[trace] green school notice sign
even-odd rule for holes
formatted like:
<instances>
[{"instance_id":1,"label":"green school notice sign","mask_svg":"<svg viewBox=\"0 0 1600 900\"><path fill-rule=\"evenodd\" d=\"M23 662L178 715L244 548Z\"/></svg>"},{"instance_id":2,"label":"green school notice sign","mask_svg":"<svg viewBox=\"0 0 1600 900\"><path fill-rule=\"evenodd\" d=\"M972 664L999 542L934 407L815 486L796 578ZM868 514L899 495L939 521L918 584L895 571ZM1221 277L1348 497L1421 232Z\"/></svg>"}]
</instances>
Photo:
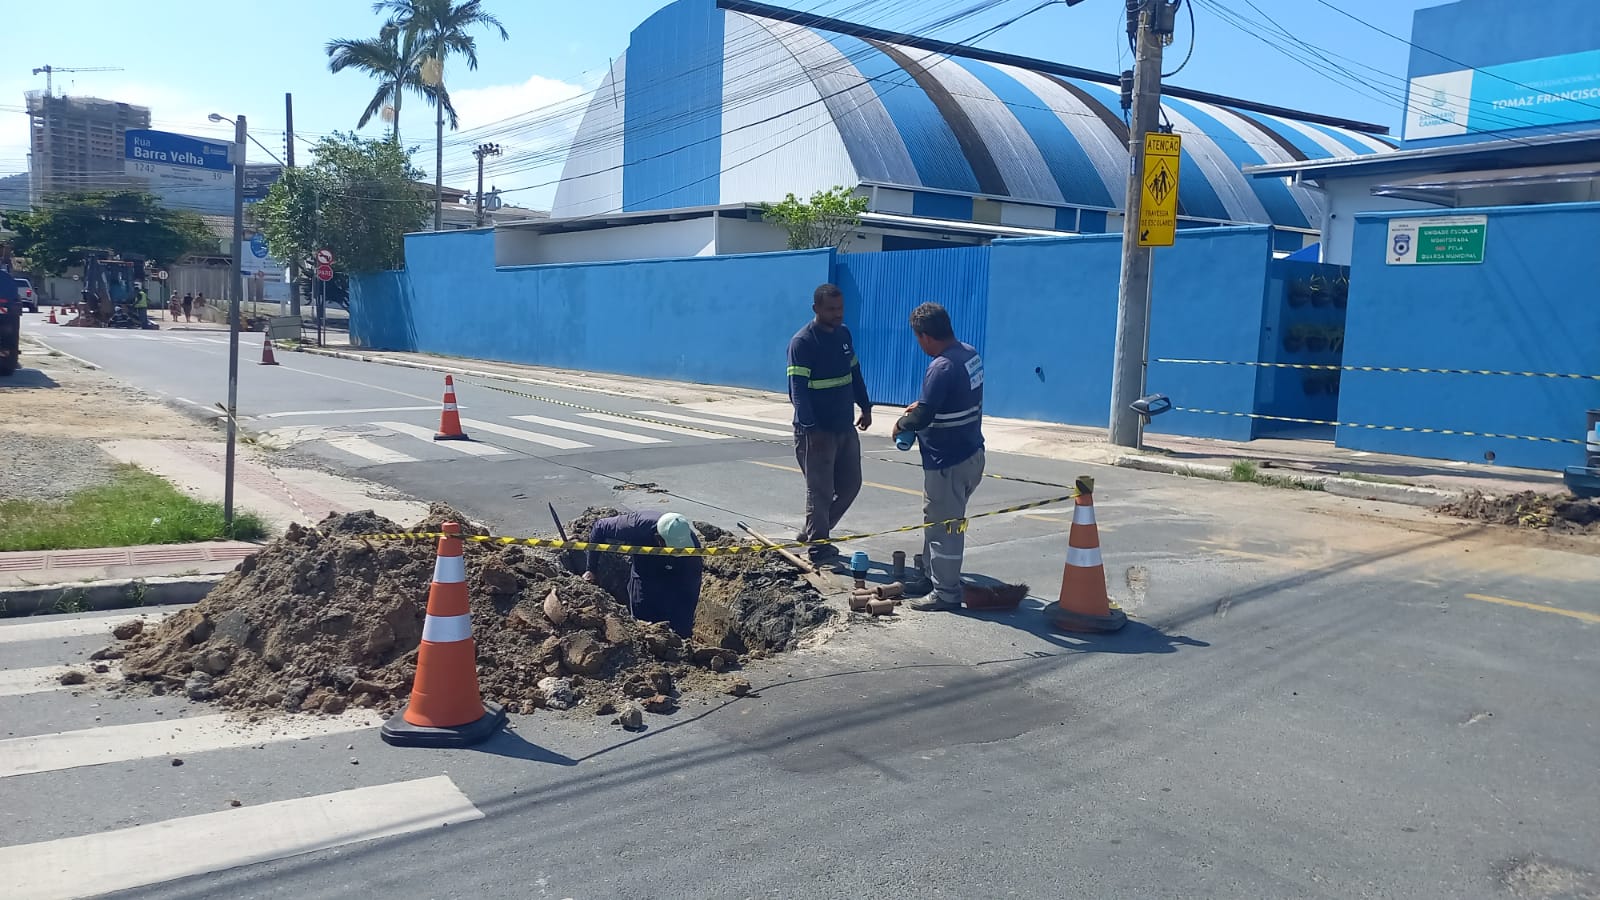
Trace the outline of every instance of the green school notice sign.
<instances>
[{"instance_id":1,"label":"green school notice sign","mask_svg":"<svg viewBox=\"0 0 1600 900\"><path fill-rule=\"evenodd\" d=\"M1487 226L1487 216L1456 216L1415 219L1390 219L1386 260L1389 265L1423 265L1480 264L1484 261Z\"/></svg>"}]
</instances>

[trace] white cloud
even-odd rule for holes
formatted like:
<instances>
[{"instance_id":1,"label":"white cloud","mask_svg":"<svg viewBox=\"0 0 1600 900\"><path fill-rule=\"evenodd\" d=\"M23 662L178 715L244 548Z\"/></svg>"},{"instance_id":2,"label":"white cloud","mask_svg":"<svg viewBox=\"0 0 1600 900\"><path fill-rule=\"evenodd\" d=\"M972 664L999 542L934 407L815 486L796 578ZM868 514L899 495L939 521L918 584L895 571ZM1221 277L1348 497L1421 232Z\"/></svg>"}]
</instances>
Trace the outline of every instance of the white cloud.
<instances>
[{"instance_id":1,"label":"white cloud","mask_svg":"<svg viewBox=\"0 0 1600 900\"><path fill-rule=\"evenodd\" d=\"M484 141L500 144L503 154L486 162L486 184L503 190L525 188L558 179L565 149L570 143L587 105L585 98L592 87L534 75L523 82L452 91L452 101L460 118L460 131L446 137L445 180L467 185L476 164L470 150ZM506 202L547 209L554 195L554 185L514 191ZM427 160L429 147L418 155Z\"/></svg>"}]
</instances>

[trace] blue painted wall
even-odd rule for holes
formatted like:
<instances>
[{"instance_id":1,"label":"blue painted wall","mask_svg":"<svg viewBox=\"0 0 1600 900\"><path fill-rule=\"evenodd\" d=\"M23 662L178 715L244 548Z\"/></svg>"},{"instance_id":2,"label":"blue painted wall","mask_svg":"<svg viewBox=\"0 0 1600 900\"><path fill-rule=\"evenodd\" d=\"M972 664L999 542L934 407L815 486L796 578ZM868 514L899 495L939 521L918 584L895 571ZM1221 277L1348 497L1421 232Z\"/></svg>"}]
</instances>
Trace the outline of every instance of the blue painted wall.
<instances>
[{"instance_id":1,"label":"blue painted wall","mask_svg":"<svg viewBox=\"0 0 1600 900\"><path fill-rule=\"evenodd\" d=\"M1365 214L1356 221L1344 364L1348 366L1394 366L1600 374L1600 305L1594 298L1600 279L1600 203L1479 210L1490 217L1482 265L1387 266L1388 214ZM1581 438L1587 409L1600 408L1600 381L1527 377L1346 372L1342 380L1340 419L1352 423L1434 428L1573 439ZM1478 462L1491 450L1499 464L1555 470L1583 462L1583 446L1505 439L1382 431L1340 427L1337 444L1355 449Z\"/></svg>"},{"instance_id":2,"label":"blue painted wall","mask_svg":"<svg viewBox=\"0 0 1600 900\"><path fill-rule=\"evenodd\" d=\"M408 286L383 275L362 279L352 304L352 329L363 345L381 349L407 349L458 356L778 391L786 390L785 349L789 339L810 314L811 290L829 279L832 251L496 269L493 265L493 234L487 231L411 235L407 237ZM371 300L397 304L407 311L391 317L367 308Z\"/></svg>"},{"instance_id":3,"label":"blue painted wall","mask_svg":"<svg viewBox=\"0 0 1600 900\"><path fill-rule=\"evenodd\" d=\"M986 246L843 255L837 258L834 278L845 294L847 323L854 337L871 398L877 403L905 405L918 399L928 359L914 339L909 326L909 313L923 302L938 302L947 308L957 337L985 352L991 251Z\"/></svg>"},{"instance_id":4,"label":"blue painted wall","mask_svg":"<svg viewBox=\"0 0 1600 900\"><path fill-rule=\"evenodd\" d=\"M716 205L720 194L725 18L712 0L678 0L655 13L632 32L626 68L637 76L627 79L623 139L623 208L628 211Z\"/></svg>"},{"instance_id":5,"label":"blue painted wall","mask_svg":"<svg viewBox=\"0 0 1600 900\"><path fill-rule=\"evenodd\" d=\"M986 369L986 410L992 415L1104 427L1108 418L1121 250L1121 235L995 242L992 249ZM1175 247L1157 250L1150 339L1151 357L1251 361L1259 360L1267 265L1270 258L1270 228L1203 228L1181 232ZM1151 363L1148 380L1150 390L1168 394L1178 406L1249 413L1255 411L1256 371L1249 366L1209 366ZM1152 422L1152 431L1238 440L1250 440L1253 422L1250 418L1171 412Z\"/></svg>"}]
</instances>

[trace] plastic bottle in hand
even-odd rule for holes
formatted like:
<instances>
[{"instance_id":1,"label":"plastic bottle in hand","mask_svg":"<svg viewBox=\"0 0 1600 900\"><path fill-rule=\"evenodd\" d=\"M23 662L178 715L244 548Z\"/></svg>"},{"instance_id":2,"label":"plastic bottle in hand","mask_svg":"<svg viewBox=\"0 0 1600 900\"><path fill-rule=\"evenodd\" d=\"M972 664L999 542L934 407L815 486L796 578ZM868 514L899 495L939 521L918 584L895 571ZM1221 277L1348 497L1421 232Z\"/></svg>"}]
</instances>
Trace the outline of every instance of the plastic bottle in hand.
<instances>
[{"instance_id":1,"label":"plastic bottle in hand","mask_svg":"<svg viewBox=\"0 0 1600 900\"><path fill-rule=\"evenodd\" d=\"M915 444L916 440L916 436L915 432L907 430L896 434L894 440L898 449L902 451L909 451Z\"/></svg>"}]
</instances>

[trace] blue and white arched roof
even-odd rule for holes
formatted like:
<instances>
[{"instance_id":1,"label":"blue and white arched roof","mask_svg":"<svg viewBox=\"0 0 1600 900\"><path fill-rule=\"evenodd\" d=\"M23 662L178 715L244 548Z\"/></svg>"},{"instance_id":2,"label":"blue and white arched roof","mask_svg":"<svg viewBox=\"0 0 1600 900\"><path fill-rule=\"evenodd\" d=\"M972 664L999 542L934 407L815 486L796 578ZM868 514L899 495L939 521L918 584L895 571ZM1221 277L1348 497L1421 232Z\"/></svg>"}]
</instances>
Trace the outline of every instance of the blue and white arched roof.
<instances>
[{"instance_id":1,"label":"blue and white arched roof","mask_svg":"<svg viewBox=\"0 0 1600 900\"><path fill-rule=\"evenodd\" d=\"M678 0L642 23L598 90L575 136L552 214L561 217L775 200L840 185L875 185L926 198L914 212L939 218L972 218L973 198L1062 209L1115 210L1121 206L1127 162L1127 132L1116 88L1007 65L951 56L719 9L713 0ZM1189 220L1318 228L1322 203L1315 193L1282 180L1247 178L1242 167L1379 153L1393 149L1386 141L1354 131L1194 101L1166 98L1164 115L1183 139L1178 213Z\"/></svg>"}]
</instances>

